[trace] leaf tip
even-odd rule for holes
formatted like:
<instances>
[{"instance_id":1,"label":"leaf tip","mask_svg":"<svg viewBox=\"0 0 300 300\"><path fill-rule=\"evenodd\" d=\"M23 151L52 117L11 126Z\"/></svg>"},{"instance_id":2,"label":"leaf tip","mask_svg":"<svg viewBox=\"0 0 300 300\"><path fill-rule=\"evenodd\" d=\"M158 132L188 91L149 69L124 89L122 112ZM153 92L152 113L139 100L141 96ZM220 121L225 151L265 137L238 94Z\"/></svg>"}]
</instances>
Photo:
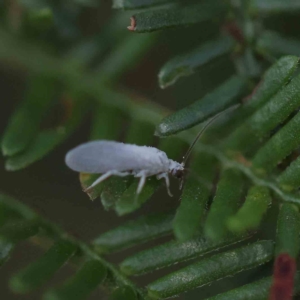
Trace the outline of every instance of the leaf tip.
<instances>
[{"instance_id":1,"label":"leaf tip","mask_svg":"<svg viewBox=\"0 0 300 300\"><path fill-rule=\"evenodd\" d=\"M165 80L164 72L161 71L158 75L158 83L160 88L163 89L167 88L170 84L166 81Z\"/></svg>"},{"instance_id":2,"label":"leaf tip","mask_svg":"<svg viewBox=\"0 0 300 300\"><path fill-rule=\"evenodd\" d=\"M46 293L43 297L43 300L59 300L60 298L58 294L56 294L58 293L52 290L51 290L47 292Z\"/></svg>"},{"instance_id":3,"label":"leaf tip","mask_svg":"<svg viewBox=\"0 0 300 300\"><path fill-rule=\"evenodd\" d=\"M235 233L239 233L243 232L243 228L242 227L243 223L240 222L242 221L238 218L234 216L230 217L227 221L227 227L231 232Z\"/></svg>"},{"instance_id":4,"label":"leaf tip","mask_svg":"<svg viewBox=\"0 0 300 300\"><path fill-rule=\"evenodd\" d=\"M129 208L130 209L126 208L125 208L117 206L115 207L115 211L117 215L117 216L121 217L132 212L133 211Z\"/></svg>"},{"instance_id":5,"label":"leaf tip","mask_svg":"<svg viewBox=\"0 0 300 300\"><path fill-rule=\"evenodd\" d=\"M18 275L16 275L11 278L9 282L10 289L16 293L23 294L29 292L30 290L27 285Z\"/></svg>"},{"instance_id":6,"label":"leaf tip","mask_svg":"<svg viewBox=\"0 0 300 300\"><path fill-rule=\"evenodd\" d=\"M22 169L22 167L19 168L15 166L12 164L11 164L10 160L7 160L5 163L5 170L8 171L16 171L20 169Z\"/></svg>"},{"instance_id":7,"label":"leaf tip","mask_svg":"<svg viewBox=\"0 0 300 300\"><path fill-rule=\"evenodd\" d=\"M9 156L9 154L10 154L8 149L7 149L3 143L2 143L1 147L1 151L3 156Z\"/></svg>"},{"instance_id":8,"label":"leaf tip","mask_svg":"<svg viewBox=\"0 0 300 300\"><path fill-rule=\"evenodd\" d=\"M123 261L120 265L120 268L121 272L128 276L130 276L134 275L135 272L134 271L126 261L127 260Z\"/></svg>"},{"instance_id":9,"label":"leaf tip","mask_svg":"<svg viewBox=\"0 0 300 300\"><path fill-rule=\"evenodd\" d=\"M168 135L169 128L168 127L165 123L159 123L161 124L157 125L155 130L154 135L159 137L163 137L167 135Z\"/></svg>"},{"instance_id":10,"label":"leaf tip","mask_svg":"<svg viewBox=\"0 0 300 300\"><path fill-rule=\"evenodd\" d=\"M149 284L147 288L148 290L148 295L150 299L160 299L164 297L161 297L160 293L155 290L155 286L154 289L151 284L150 285Z\"/></svg>"},{"instance_id":11,"label":"leaf tip","mask_svg":"<svg viewBox=\"0 0 300 300\"><path fill-rule=\"evenodd\" d=\"M5 142L4 140L1 145L1 149L3 157L4 156L13 156L21 152L23 149L19 147L11 145L10 144Z\"/></svg>"},{"instance_id":12,"label":"leaf tip","mask_svg":"<svg viewBox=\"0 0 300 300\"><path fill-rule=\"evenodd\" d=\"M131 25L126 28L130 31L135 31L136 29L136 20L134 16L133 15L130 19Z\"/></svg>"}]
</instances>

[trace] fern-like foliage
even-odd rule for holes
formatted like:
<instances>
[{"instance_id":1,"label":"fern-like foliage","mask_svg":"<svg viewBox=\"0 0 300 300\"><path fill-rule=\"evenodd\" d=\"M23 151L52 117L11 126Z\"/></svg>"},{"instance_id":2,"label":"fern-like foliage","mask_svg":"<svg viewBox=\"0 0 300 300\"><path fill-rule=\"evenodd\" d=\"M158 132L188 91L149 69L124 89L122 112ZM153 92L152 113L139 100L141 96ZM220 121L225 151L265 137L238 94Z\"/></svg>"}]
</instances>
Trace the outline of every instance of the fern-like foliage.
<instances>
[{"instance_id":1,"label":"fern-like foliage","mask_svg":"<svg viewBox=\"0 0 300 300\"><path fill-rule=\"evenodd\" d=\"M44 254L10 279L10 288L17 293L27 293L46 283L68 260L75 271L68 280L46 291L43 299L84 299L99 286L104 288L112 299L165 299L234 275L246 270L254 269L252 278L245 284L214 296L208 299L278 299L279 295L287 300L300 291L300 278L296 268L296 260L299 254L300 205L300 160L299 156L300 134L300 76L298 70L300 42L273 29L269 20L300 13L300 6L297 1L259 0L231 1L112 0L112 6L117 9L134 10L133 15L123 12L113 15L101 31L87 39L83 38L75 19L88 7L98 8L98 1L12 1L12 5L6 6L0 2L2 18L0 32L0 60L9 66L26 72L26 87L23 98L11 117L3 135L1 146L7 171L16 171L27 167L44 157L71 135L87 116L93 115L89 139L119 139L121 131L124 142L142 145L154 145L166 152L169 158L179 160L199 129L196 125L204 126L207 120L235 104L239 107L220 117L209 129L194 149L190 162L191 173L187 176L176 211L139 216L97 237L90 244L78 240L16 200L4 194L0 194L0 265L5 262L19 242L25 240L48 247ZM161 88L167 88L187 77L225 59L229 70L219 83L211 74L212 88L198 100L173 113L152 102L139 98L120 86L119 79L136 65L146 52L162 42L162 34L147 32L177 30L214 31L213 38L203 37L203 41L165 62L158 73L158 81ZM88 195L92 200L100 198L104 208L122 216L138 210L163 184L151 177L140 195L136 196L138 181L132 178L112 177L95 187ZM124 250L157 239L156 245L126 257L117 267L109 262L108 254ZM165 273L143 287L139 287L131 276L140 276L164 268ZM100 174L80 174L80 184L86 189ZM124 18L130 18L129 32L124 33ZM274 228L271 235L264 230L266 223ZM160 139L156 146L153 136L154 131ZM167 235L170 239L163 243L158 239ZM275 265L272 278L269 261ZM121 124L126 123L129 127L124 131ZM46 37L50 34L54 37L52 42ZM169 267L179 263L179 268Z\"/></svg>"}]
</instances>

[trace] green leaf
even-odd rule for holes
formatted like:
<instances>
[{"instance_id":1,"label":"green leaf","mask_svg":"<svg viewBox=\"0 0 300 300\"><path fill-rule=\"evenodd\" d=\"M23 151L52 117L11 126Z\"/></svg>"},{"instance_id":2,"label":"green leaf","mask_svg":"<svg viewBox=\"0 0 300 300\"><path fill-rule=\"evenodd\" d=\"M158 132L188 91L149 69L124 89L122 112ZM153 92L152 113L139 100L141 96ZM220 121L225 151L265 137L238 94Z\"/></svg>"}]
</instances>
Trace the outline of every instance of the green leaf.
<instances>
[{"instance_id":1,"label":"green leaf","mask_svg":"<svg viewBox=\"0 0 300 300\"><path fill-rule=\"evenodd\" d=\"M237 243L245 238L233 236L213 242L213 241L206 239L202 236L199 236L185 242L171 241L166 243L137 253L125 259L120 265L121 271L128 275L135 275L147 273L159 269L167 267L171 265L198 257L232 244Z\"/></svg>"},{"instance_id":2,"label":"green leaf","mask_svg":"<svg viewBox=\"0 0 300 300\"><path fill-rule=\"evenodd\" d=\"M159 136L167 136L190 128L204 121L227 108L241 100L241 98L246 89L247 82L243 77L233 76L213 91L206 95L201 99L186 107L164 118L157 127L155 134Z\"/></svg>"},{"instance_id":3,"label":"green leaf","mask_svg":"<svg viewBox=\"0 0 300 300\"><path fill-rule=\"evenodd\" d=\"M169 2L171 3L173 2L177 2L174 0L113 0L113 8L118 9L136 9L158 5Z\"/></svg>"},{"instance_id":4,"label":"green leaf","mask_svg":"<svg viewBox=\"0 0 300 300\"><path fill-rule=\"evenodd\" d=\"M64 132L58 129L56 130L49 130L41 132L26 150L26 151L10 158L6 160L5 167L7 171L16 171L24 168L41 159L58 145L64 137Z\"/></svg>"},{"instance_id":5,"label":"green leaf","mask_svg":"<svg viewBox=\"0 0 300 300\"><path fill-rule=\"evenodd\" d=\"M10 208L6 205L0 201L0 227L4 225L7 222L11 220L15 220L20 218L21 217L17 212ZM0 197L2 196L1 194Z\"/></svg>"},{"instance_id":6,"label":"green leaf","mask_svg":"<svg viewBox=\"0 0 300 300\"><path fill-rule=\"evenodd\" d=\"M291 191L297 189L300 185L300 157L299 157L294 161L278 176L277 180L282 189L289 191Z\"/></svg>"},{"instance_id":7,"label":"green leaf","mask_svg":"<svg viewBox=\"0 0 300 300\"><path fill-rule=\"evenodd\" d=\"M16 243L20 241L25 240L37 234L39 230L39 224L35 221L22 220L18 220L16 221L12 221L7 223L0 228L0 239L1 239L8 242Z\"/></svg>"},{"instance_id":8,"label":"green leaf","mask_svg":"<svg viewBox=\"0 0 300 300\"><path fill-rule=\"evenodd\" d=\"M113 107L104 105L96 102L96 106L93 111L93 120L90 137L91 140L105 139L112 140L117 140L120 133L120 124L122 121L122 113Z\"/></svg>"},{"instance_id":9,"label":"green leaf","mask_svg":"<svg viewBox=\"0 0 300 300\"><path fill-rule=\"evenodd\" d=\"M286 157L294 150L298 148L300 144L300 113L298 113L282 128L274 135L272 136L270 140L265 143L263 147L261 147L252 160L254 169L255 168L258 173L264 173L272 171L277 165L280 162Z\"/></svg>"},{"instance_id":10,"label":"green leaf","mask_svg":"<svg viewBox=\"0 0 300 300\"><path fill-rule=\"evenodd\" d=\"M229 132L236 128L241 123L245 121L245 119L255 112L259 108L261 107L272 97L284 86L288 83L296 69L299 62L299 57L293 56L285 56L281 58L274 64L265 72L261 81L254 90L247 101L242 105L235 110L232 114L228 113L228 117L225 124L221 123L221 129L219 125L216 130L221 131L221 135L224 128Z\"/></svg>"},{"instance_id":11,"label":"green leaf","mask_svg":"<svg viewBox=\"0 0 300 300\"><path fill-rule=\"evenodd\" d=\"M249 191L247 195L246 200L242 207L241 207L236 214L228 219L227 226L230 231L237 233L241 233L246 231L250 229L256 229L259 225L263 217L271 203L271 197L268 188L260 186L253 186Z\"/></svg>"},{"instance_id":12,"label":"green leaf","mask_svg":"<svg viewBox=\"0 0 300 300\"><path fill-rule=\"evenodd\" d=\"M104 208L108 210L114 208L115 204L120 198L123 194L125 190L129 187L132 182L132 177L127 177L123 178L115 176L113 176L98 184L90 190L86 192L90 199L94 200L100 196ZM102 175L100 174L92 174L80 173L80 182L83 190L85 190L96 180Z\"/></svg>"},{"instance_id":13,"label":"green leaf","mask_svg":"<svg viewBox=\"0 0 300 300\"><path fill-rule=\"evenodd\" d=\"M299 107L300 103L300 75L298 75L286 86L282 89L261 108L258 110L250 117L245 120L242 125L237 128L228 138L226 142L227 147L232 151L239 151L244 152L252 146L256 144L261 138L266 136L269 132L286 119L293 111Z\"/></svg>"},{"instance_id":14,"label":"green leaf","mask_svg":"<svg viewBox=\"0 0 300 300\"><path fill-rule=\"evenodd\" d=\"M171 223L174 216L172 213L163 213L159 214L151 215L141 217L132 221L130 221L116 228L106 232L101 235L93 241L93 245L102 253L118 251L132 246L138 244L163 236L170 233L172 229L172 225Z\"/></svg>"},{"instance_id":15,"label":"green leaf","mask_svg":"<svg viewBox=\"0 0 300 300\"><path fill-rule=\"evenodd\" d=\"M196 72L199 68L208 63L219 57L228 53L233 49L234 43L233 39L227 36L223 36L215 40L207 42L199 47L194 49L187 53L179 55L173 58L166 63L161 69L158 76L159 78L159 83L161 88L165 88L175 83L180 77L184 76L188 76Z\"/></svg>"},{"instance_id":16,"label":"green leaf","mask_svg":"<svg viewBox=\"0 0 300 300\"><path fill-rule=\"evenodd\" d=\"M129 286L121 286L123 287L119 287L113 291L114 292L110 295L109 300L136 300L138 299L136 294L134 290Z\"/></svg>"},{"instance_id":17,"label":"green leaf","mask_svg":"<svg viewBox=\"0 0 300 300\"><path fill-rule=\"evenodd\" d=\"M157 180L153 175L152 177L148 178L139 196L136 192L138 187L139 181L140 180L134 180L134 181L129 187L122 195L119 199L115 206L115 209L117 213L121 216L126 214L131 213L141 207L154 193L161 185L161 181Z\"/></svg>"},{"instance_id":18,"label":"green leaf","mask_svg":"<svg viewBox=\"0 0 300 300\"><path fill-rule=\"evenodd\" d=\"M100 174L94 174L80 173L79 176L79 180L81 184L83 190L87 189L95 180L100 177ZM100 196L106 184L106 181L104 181L97 185L92 189L87 192L87 194L91 200L94 200Z\"/></svg>"},{"instance_id":19,"label":"green leaf","mask_svg":"<svg viewBox=\"0 0 300 300\"><path fill-rule=\"evenodd\" d=\"M228 232L226 224L229 217L233 215L236 211L239 205L240 200L242 196L243 190L243 178L240 172L236 170L232 169L227 169L222 172L219 182L217 186L216 194L211 205L206 221L204 228L204 232L207 237L213 240L217 240L225 236Z\"/></svg>"},{"instance_id":20,"label":"green leaf","mask_svg":"<svg viewBox=\"0 0 300 300\"><path fill-rule=\"evenodd\" d=\"M10 281L10 286L13 291L19 293L26 293L38 287L44 283L52 277L75 252L77 248L74 244L70 243L71 242L61 240L57 242L41 257L37 260L32 263L27 267L12 277Z\"/></svg>"},{"instance_id":21,"label":"green leaf","mask_svg":"<svg viewBox=\"0 0 300 300\"><path fill-rule=\"evenodd\" d=\"M285 1L279 0L270 0L266 1L258 0L250 0L250 7L254 10L260 12L270 13L289 12L295 13L295 11L300 10L300 5L299 1L295 0L283 0Z\"/></svg>"},{"instance_id":22,"label":"green leaf","mask_svg":"<svg viewBox=\"0 0 300 300\"><path fill-rule=\"evenodd\" d=\"M11 117L9 123L2 140L2 149L3 155L12 156L25 150L36 136L39 130L39 126L52 104L54 99L53 99L57 90L57 85L53 78L50 79L42 76L35 76L37 77L30 78L24 100L20 104Z\"/></svg>"},{"instance_id":23,"label":"green leaf","mask_svg":"<svg viewBox=\"0 0 300 300\"><path fill-rule=\"evenodd\" d=\"M97 260L91 260L84 263L77 273L59 287L51 290L44 296L44 300L77 300L86 299L87 296L103 282L106 277L107 272L105 267Z\"/></svg>"},{"instance_id":24,"label":"green leaf","mask_svg":"<svg viewBox=\"0 0 300 300\"><path fill-rule=\"evenodd\" d=\"M25 292L37 286L36 284L41 284L46 281L49 281L50 277L75 253L76 255L72 262L73 266L77 263L79 258L83 256L87 259L99 261L107 270L108 276L109 277L105 282L105 286L109 288L119 286L128 285L133 288L140 298L143 292L138 288L108 261L99 256L99 253L88 244L70 237L66 232L62 230L54 223L42 218L34 213L22 203L15 200L7 196L0 194L0 204L6 204L10 208L27 218L31 219L33 215L35 219L34 221L38 220L41 227L43 236L38 235L32 241L39 245L45 245L48 241L49 238L57 242L48 250L49 251L18 274L12 278L10 285L20 292ZM167 215L163 215L163 220L165 221ZM171 216L169 219L169 223L171 223ZM48 238L44 240L44 235Z\"/></svg>"},{"instance_id":25,"label":"green leaf","mask_svg":"<svg viewBox=\"0 0 300 300\"><path fill-rule=\"evenodd\" d=\"M133 180L132 176L130 176L123 178L118 177L114 176L106 180L101 194L101 201L104 207L107 209L115 208L115 205L119 199L120 199L127 188L129 187Z\"/></svg>"},{"instance_id":26,"label":"green leaf","mask_svg":"<svg viewBox=\"0 0 300 300\"><path fill-rule=\"evenodd\" d=\"M265 31L259 38L257 42L256 47L257 51L263 54L269 55L270 54L277 57L281 55L289 55L287 54L299 56L300 54L300 49L299 51L300 44L300 40L297 40L283 37L278 34L278 33L270 31Z\"/></svg>"},{"instance_id":27,"label":"green leaf","mask_svg":"<svg viewBox=\"0 0 300 300\"><path fill-rule=\"evenodd\" d=\"M41 159L46 155L69 136L75 129L80 123L90 107L89 102L77 100L72 104L66 104L71 106L71 114L66 121L65 124L63 124L54 129L45 130L39 133L35 139L24 152L21 153L7 159L5 165L6 170L10 171L14 171L22 169L37 161Z\"/></svg>"},{"instance_id":28,"label":"green leaf","mask_svg":"<svg viewBox=\"0 0 300 300\"><path fill-rule=\"evenodd\" d=\"M244 299L251 300L263 300L268 299L269 294L272 281L272 277L267 277L262 279L240 287L218 295L213 297L207 298L206 300L246 300ZM298 272L295 279L294 295L298 294L300 290L300 277Z\"/></svg>"},{"instance_id":29,"label":"green leaf","mask_svg":"<svg viewBox=\"0 0 300 300\"><path fill-rule=\"evenodd\" d=\"M193 237L199 230L204 215L205 209L211 190L210 186L215 174L215 167L214 169L215 160L212 156L202 153L198 155L197 159L191 162L194 171L185 182L180 204L178 208L173 222L174 234L177 239L181 241L187 240Z\"/></svg>"},{"instance_id":30,"label":"green leaf","mask_svg":"<svg viewBox=\"0 0 300 300\"><path fill-rule=\"evenodd\" d=\"M218 254L209 258L200 261L196 263L174 272L153 282L148 285L148 295L153 298L156 299L171 297L192 289L209 283L222 278L233 275L244 270L258 266L272 259L274 247L272 241L260 241L237 249Z\"/></svg>"},{"instance_id":31,"label":"green leaf","mask_svg":"<svg viewBox=\"0 0 300 300\"><path fill-rule=\"evenodd\" d=\"M280 255L282 253L287 253L294 258L298 257L300 246L300 239L299 235L300 229L300 215L298 207L292 204L287 203L283 203L280 209L277 226L276 242L276 246L275 250L276 256Z\"/></svg>"},{"instance_id":32,"label":"green leaf","mask_svg":"<svg viewBox=\"0 0 300 300\"><path fill-rule=\"evenodd\" d=\"M5 194L0 193L0 200L1 206L5 207L7 210L7 212L10 211L9 214L13 213L16 214L16 217L23 217L26 219L31 220L36 219L37 216L35 212L34 212L26 205Z\"/></svg>"},{"instance_id":33,"label":"green leaf","mask_svg":"<svg viewBox=\"0 0 300 300\"><path fill-rule=\"evenodd\" d=\"M6 241L0 240L0 267L8 260L12 251L14 247L12 243Z\"/></svg>"},{"instance_id":34,"label":"green leaf","mask_svg":"<svg viewBox=\"0 0 300 300\"><path fill-rule=\"evenodd\" d=\"M266 300L268 297L270 288L272 283L272 278L270 277L266 277L268 278L263 278L263 279L243 286L212 297L205 299L208 300L245 300L245 299L250 300Z\"/></svg>"},{"instance_id":35,"label":"green leaf","mask_svg":"<svg viewBox=\"0 0 300 300\"><path fill-rule=\"evenodd\" d=\"M133 16L131 25L129 29L136 32L148 32L167 28L184 26L199 23L206 21L210 21L214 18L215 19L220 16L224 9L224 5L218 1L210 0L211 1L206 0L199 3L201 4L190 5L174 8L168 8L156 10L151 10L139 13Z\"/></svg>"}]
</instances>

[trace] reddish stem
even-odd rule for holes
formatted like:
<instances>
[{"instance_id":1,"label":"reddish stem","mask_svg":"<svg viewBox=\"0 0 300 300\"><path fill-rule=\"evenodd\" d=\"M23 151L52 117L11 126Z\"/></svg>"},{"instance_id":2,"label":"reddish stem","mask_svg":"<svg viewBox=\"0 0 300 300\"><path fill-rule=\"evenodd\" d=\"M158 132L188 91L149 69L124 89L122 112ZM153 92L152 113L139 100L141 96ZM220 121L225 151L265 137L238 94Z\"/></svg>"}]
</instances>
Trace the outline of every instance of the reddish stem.
<instances>
[{"instance_id":1,"label":"reddish stem","mask_svg":"<svg viewBox=\"0 0 300 300\"><path fill-rule=\"evenodd\" d=\"M242 44L244 44L245 39L244 38L243 33L240 28L239 28L235 22L231 21L226 23L222 26L224 31L228 33L231 36L237 41Z\"/></svg>"},{"instance_id":2,"label":"reddish stem","mask_svg":"<svg viewBox=\"0 0 300 300\"><path fill-rule=\"evenodd\" d=\"M276 259L274 265L273 281L270 292L269 296L269 300L292 300L294 283L294 279L296 271L296 260L287 253L281 253Z\"/></svg>"}]
</instances>

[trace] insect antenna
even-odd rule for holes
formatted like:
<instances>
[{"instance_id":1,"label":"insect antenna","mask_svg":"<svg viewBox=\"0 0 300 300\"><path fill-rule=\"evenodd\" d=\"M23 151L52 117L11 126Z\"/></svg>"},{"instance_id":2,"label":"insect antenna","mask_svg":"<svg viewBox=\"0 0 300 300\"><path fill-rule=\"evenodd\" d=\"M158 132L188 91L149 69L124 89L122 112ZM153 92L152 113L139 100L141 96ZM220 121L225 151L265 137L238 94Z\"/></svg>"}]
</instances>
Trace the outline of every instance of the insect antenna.
<instances>
[{"instance_id":1,"label":"insect antenna","mask_svg":"<svg viewBox=\"0 0 300 300\"><path fill-rule=\"evenodd\" d=\"M220 112L210 119L204 126L197 135L195 139L192 144L191 144L184 157L183 156L183 160L182 164L184 167L195 145L208 127L219 117L230 110L232 110L238 107L241 104L237 104L233 106L228 108L221 112Z\"/></svg>"}]
</instances>

